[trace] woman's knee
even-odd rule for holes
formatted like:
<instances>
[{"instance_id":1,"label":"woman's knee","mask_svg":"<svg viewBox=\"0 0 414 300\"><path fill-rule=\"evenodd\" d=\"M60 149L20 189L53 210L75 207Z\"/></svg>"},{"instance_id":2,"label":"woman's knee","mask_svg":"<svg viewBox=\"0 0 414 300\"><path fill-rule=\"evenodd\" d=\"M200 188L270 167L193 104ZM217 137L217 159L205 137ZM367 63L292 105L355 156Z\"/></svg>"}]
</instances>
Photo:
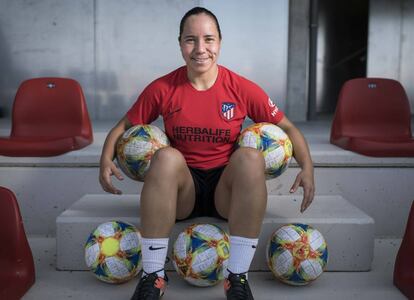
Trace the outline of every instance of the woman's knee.
<instances>
[{"instance_id":1,"label":"woman's knee","mask_svg":"<svg viewBox=\"0 0 414 300\"><path fill-rule=\"evenodd\" d=\"M246 168L252 171L257 170L264 171L265 163L263 155L259 150L253 148L245 147L241 147L236 150L232 155L230 161L233 165L239 168Z\"/></svg>"},{"instance_id":2,"label":"woman's knee","mask_svg":"<svg viewBox=\"0 0 414 300\"><path fill-rule=\"evenodd\" d=\"M182 154L178 150L171 147L167 147L159 149L155 152L151 160L149 172L154 171L161 172L165 175L172 174L179 172L186 164L185 160Z\"/></svg>"},{"instance_id":3,"label":"woman's knee","mask_svg":"<svg viewBox=\"0 0 414 300\"><path fill-rule=\"evenodd\" d=\"M242 175L244 179L248 181L252 181L256 182L265 180L265 163L263 155L259 150L253 148L243 147L236 150L231 157L230 162L232 172L233 176Z\"/></svg>"}]
</instances>

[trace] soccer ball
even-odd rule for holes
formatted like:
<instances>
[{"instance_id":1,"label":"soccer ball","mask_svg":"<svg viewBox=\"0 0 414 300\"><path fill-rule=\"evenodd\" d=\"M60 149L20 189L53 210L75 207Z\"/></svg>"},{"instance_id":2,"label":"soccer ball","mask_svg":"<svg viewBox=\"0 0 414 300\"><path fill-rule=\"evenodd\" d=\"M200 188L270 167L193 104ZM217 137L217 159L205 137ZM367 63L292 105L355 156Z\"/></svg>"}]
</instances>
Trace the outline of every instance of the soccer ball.
<instances>
[{"instance_id":1,"label":"soccer ball","mask_svg":"<svg viewBox=\"0 0 414 300\"><path fill-rule=\"evenodd\" d=\"M157 150L170 145L167 137L163 131L154 125L137 125L128 129L119 139L117 143L116 150L117 155L116 156L118 164L123 172L129 177L134 180L143 181L146 172L150 165L151 158Z\"/></svg>"},{"instance_id":2,"label":"soccer ball","mask_svg":"<svg viewBox=\"0 0 414 300\"><path fill-rule=\"evenodd\" d=\"M87 266L99 280L109 283L120 283L128 281L137 275L141 269L142 258L141 257L141 236L139 232L133 225L119 221L111 221L99 225L89 236L85 245L85 261Z\"/></svg>"},{"instance_id":3,"label":"soccer ball","mask_svg":"<svg viewBox=\"0 0 414 300\"><path fill-rule=\"evenodd\" d=\"M291 159L293 151L292 144L288 136L282 129L275 125L270 123L256 123L244 129L239 136L237 144L241 147L248 147L257 149L261 151L265 160L265 171L266 179L271 179L280 176L287 168Z\"/></svg>"},{"instance_id":4,"label":"soccer ball","mask_svg":"<svg viewBox=\"0 0 414 300\"><path fill-rule=\"evenodd\" d=\"M289 285L305 285L310 283L321 275L327 263L328 257L328 252L326 243L321 233L317 230L306 224L289 224L281 227L272 234L269 240L267 247L266 256L268 265L276 278Z\"/></svg>"},{"instance_id":5,"label":"soccer ball","mask_svg":"<svg viewBox=\"0 0 414 300\"><path fill-rule=\"evenodd\" d=\"M188 227L178 235L173 247L173 264L177 273L189 283L193 285L202 287L215 285L223 279L223 271L227 266L229 254L229 238L226 232L216 225L206 224L193 224Z\"/></svg>"}]
</instances>

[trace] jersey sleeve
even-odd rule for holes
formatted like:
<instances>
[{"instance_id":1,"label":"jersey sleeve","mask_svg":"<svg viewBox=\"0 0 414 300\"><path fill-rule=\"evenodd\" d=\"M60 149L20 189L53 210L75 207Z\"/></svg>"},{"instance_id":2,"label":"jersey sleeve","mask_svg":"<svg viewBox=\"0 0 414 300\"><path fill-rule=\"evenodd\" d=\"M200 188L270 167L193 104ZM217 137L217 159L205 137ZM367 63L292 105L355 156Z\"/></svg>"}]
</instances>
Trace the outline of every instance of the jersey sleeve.
<instances>
[{"instance_id":1,"label":"jersey sleeve","mask_svg":"<svg viewBox=\"0 0 414 300\"><path fill-rule=\"evenodd\" d=\"M128 119L132 125L143 124L149 124L155 120L160 115L161 109L161 97L160 90L156 82L153 82L145 88L136 101L128 111L126 115Z\"/></svg>"},{"instance_id":2,"label":"jersey sleeve","mask_svg":"<svg viewBox=\"0 0 414 300\"><path fill-rule=\"evenodd\" d=\"M267 122L271 123L276 124L280 122L284 116L284 114L278 107L270 98L263 89L256 84L249 80L242 78L243 97L245 98L245 103L248 117L252 119L256 123L263 122Z\"/></svg>"}]
</instances>

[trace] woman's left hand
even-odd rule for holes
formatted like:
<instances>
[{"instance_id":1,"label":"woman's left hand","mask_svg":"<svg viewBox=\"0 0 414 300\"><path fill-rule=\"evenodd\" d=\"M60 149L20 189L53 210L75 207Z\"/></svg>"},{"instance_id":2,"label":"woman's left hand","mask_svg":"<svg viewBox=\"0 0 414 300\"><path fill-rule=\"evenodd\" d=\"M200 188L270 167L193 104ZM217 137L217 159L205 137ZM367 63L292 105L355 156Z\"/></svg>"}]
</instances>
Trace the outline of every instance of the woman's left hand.
<instances>
[{"instance_id":1,"label":"woman's left hand","mask_svg":"<svg viewBox=\"0 0 414 300\"><path fill-rule=\"evenodd\" d=\"M303 170L299 172L295 180L295 181L290 190L290 193L295 193L300 185L303 189L303 199L300 210L302 214L308 207L309 207L313 200L315 191L314 180L313 171L309 171Z\"/></svg>"}]
</instances>

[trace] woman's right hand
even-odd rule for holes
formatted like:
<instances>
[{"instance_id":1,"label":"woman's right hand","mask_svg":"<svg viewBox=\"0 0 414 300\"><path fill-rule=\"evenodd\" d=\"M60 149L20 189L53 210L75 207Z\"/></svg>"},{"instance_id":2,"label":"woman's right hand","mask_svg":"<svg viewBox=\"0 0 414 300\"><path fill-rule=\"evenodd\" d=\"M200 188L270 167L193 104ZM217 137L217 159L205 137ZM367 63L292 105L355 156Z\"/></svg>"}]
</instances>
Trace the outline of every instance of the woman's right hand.
<instances>
[{"instance_id":1,"label":"woman's right hand","mask_svg":"<svg viewBox=\"0 0 414 300\"><path fill-rule=\"evenodd\" d=\"M118 194L118 195L122 194L122 191L116 188L112 183L112 181L111 176L114 175L118 180L122 180L124 179L120 171L116 166L113 161L109 160L105 160L100 162L100 168L99 181L104 191L114 194Z\"/></svg>"},{"instance_id":2,"label":"woman's right hand","mask_svg":"<svg viewBox=\"0 0 414 300\"><path fill-rule=\"evenodd\" d=\"M123 180L123 177L120 171L116 166L113 161L115 154L115 146L119 137L124 133L126 129L130 127L131 125L127 118L123 117L117 124L114 128L112 128L108 134L104 143L100 160L100 164L99 181L104 191L114 194L122 194L122 192L115 187L112 183L111 176L115 176L118 180Z\"/></svg>"}]
</instances>

